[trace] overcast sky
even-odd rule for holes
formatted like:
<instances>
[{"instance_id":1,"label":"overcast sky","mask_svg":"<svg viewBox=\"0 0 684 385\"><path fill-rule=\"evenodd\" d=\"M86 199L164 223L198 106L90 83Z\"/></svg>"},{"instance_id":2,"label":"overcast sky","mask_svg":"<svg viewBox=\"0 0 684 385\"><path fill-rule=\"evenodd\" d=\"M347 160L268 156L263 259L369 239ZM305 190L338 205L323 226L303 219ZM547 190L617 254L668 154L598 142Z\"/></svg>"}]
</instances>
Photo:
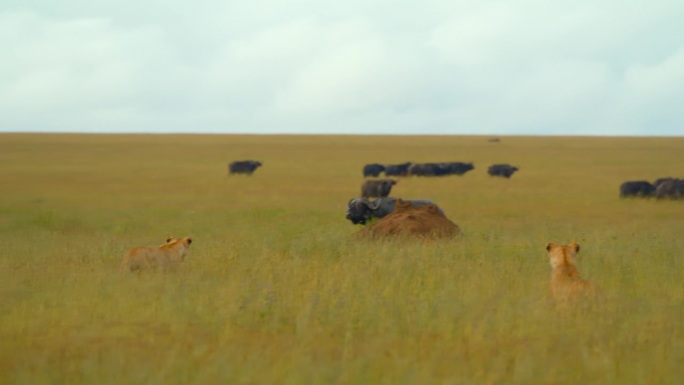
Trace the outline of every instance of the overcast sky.
<instances>
[{"instance_id":1,"label":"overcast sky","mask_svg":"<svg viewBox=\"0 0 684 385\"><path fill-rule=\"evenodd\" d=\"M570 1L482 0L461 1L353 0L329 2L317 0L264 1L260 0L97 0L1 0L0 9L0 131L278 133L366 133L497 134L684 135L684 0L574 0Z\"/></svg>"}]
</instances>

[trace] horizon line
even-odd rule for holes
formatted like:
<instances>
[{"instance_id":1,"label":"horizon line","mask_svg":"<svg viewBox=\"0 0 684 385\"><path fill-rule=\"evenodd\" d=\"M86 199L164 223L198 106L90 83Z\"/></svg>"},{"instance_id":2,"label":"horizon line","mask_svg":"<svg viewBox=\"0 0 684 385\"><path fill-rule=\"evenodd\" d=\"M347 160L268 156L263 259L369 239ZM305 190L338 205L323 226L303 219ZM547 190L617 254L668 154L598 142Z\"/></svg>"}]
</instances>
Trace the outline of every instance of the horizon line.
<instances>
[{"instance_id":1,"label":"horizon line","mask_svg":"<svg viewBox=\"0 0 684 385\"><path fill-rule=\"evenodd\" d=\"M684 134L680 135L665 134L661 135L657 134L593 134L583 133L579 134L559 133L507 133L503 134L465 133L359 133L323 132L318 133L302 132L190 132L182 131L178 132L170 131L164 131L160 132L152 131L121 132L109 131L100 132L88 131L0 131L0 135L206 135L263 136L431 136L435 137L440 136L462 136L485 137L495 138L496 137L593 137L620 138L684 138Z\"/></svg>"}]
</instances>

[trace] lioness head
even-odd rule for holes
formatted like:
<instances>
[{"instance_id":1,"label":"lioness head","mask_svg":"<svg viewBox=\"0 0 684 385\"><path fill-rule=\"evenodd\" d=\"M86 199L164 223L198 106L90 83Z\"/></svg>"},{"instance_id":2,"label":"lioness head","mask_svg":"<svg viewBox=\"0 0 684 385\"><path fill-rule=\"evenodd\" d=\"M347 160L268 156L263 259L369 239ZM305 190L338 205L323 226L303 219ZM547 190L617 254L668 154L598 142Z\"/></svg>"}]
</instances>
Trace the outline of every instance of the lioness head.
<instances>
[{"instance_id":1,"label":"lioness head","mask_svg":"<svg viewBox=\"0 0 684 385\"><path fill-rule=\"evenodd\" d=\"M185 237L180 239L169 237L167 243L161 247L161 249L170 250L174 250L177 252L181 262L184 261L187 252L192 241L191 237Z\"/></svg>"},{"instance_id":2,"label":"lioness head","mask_svg":"<svg viewBox=\"0 0 684 385\"><path fill-rule=\"evenodd\" d=\"M166 243L161 246L170 245L181 244L187 248L192 242L192 238L190 237L186 237L178 239L178 238L173 237L169 236L166 240Z\"/></svg>"},{"instance_id":3,"label":"lioness head","mask_svg":"<svg viewBox=\"0 0 684 385\"><path fill-rule=\"evenodd\" d=\"M546 248L548 252L549 260L550 264L553 269L568 265L575 266L576 262L575 261L576 256L580 249L580 245L574 242L566 245L557 245L552 242L547 244Z\"/></svg>"},{"instance_id":4,"label":"lioness head","mask_svg":"<svg viewBox=\"0 0 684 385\"><path fill-rule=\"evenodd\" d=\"M166 243L164 244L170 244L178 242L180 242L186 245L188 245L192 243L192 241L191 237L185 237L181 239L178 239L174 237L169 236L166 240Z\"/></svg>"}]
</instances>

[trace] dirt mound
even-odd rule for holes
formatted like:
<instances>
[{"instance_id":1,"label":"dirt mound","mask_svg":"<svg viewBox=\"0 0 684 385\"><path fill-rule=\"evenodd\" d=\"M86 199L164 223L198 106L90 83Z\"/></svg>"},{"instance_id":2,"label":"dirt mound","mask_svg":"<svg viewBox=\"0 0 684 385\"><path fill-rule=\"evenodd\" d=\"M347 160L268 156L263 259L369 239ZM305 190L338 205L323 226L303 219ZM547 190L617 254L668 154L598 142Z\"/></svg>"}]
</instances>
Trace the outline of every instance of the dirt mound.
<instances>
[{"instance_id":1,"label":"dirt mound","mask_svg":"<svg viewBox=\"0 0 684 385\"><path fill-rule=\"evenodd\" d=\"M458 226L443 215L435 204L429 204L416 208L409 202L405 202L398 198L392 213L369 225L360 231L357 235L364 237L374 238L392 236L417 236L425 238L438 238L454 236L459 234L460 230Z\"/></svg>"}]
</instances>

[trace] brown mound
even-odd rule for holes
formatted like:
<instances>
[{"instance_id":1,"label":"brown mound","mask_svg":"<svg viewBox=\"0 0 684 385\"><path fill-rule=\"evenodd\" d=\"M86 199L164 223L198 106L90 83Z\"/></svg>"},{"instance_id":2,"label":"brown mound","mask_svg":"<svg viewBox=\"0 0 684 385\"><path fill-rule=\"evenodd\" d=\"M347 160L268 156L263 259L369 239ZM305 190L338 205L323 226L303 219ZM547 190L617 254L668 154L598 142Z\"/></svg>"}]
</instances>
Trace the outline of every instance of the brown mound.
<instances>
[{"instance_id":1,"label":"brown mound","mask_svg":"<svg viewBox=\"0 0 684 385\"><path fill-rule=\"evenodd\" d=\"M396 202L394 210L391 214L384 217L362 229L357 235L371 238L393 236L418 236L428 238L437 238L454 236L460 233L459 227L443 215L437 206L433 204L426 205L416 208L409 202L405 202L399 199Z\"/></svg>"}]
</instances>

